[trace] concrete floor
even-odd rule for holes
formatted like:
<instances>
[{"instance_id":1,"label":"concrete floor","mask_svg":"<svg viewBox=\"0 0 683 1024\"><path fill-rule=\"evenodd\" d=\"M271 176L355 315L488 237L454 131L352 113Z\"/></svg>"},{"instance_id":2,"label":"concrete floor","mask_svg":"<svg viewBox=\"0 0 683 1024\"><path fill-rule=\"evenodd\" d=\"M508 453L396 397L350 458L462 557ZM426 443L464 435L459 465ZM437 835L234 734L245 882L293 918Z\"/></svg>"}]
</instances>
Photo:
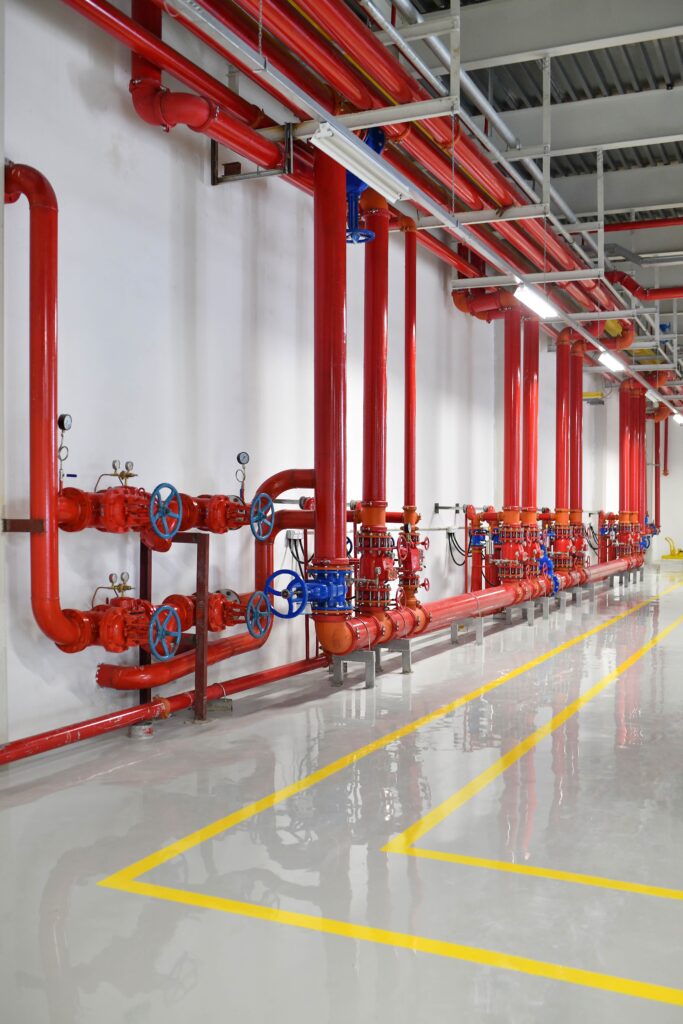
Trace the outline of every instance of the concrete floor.
<instances>
[{"instance_id":1,"label":"concrete floor","mask_svg":"<svg viewBox=\"0 0 683 1024\"><path fill-rule=\"evenodd\" d=\"M513 627L489 620L485 645L450 646L445 634L416 647L413 675L401 675L399 656L388 657L374 691L365 690L354 666L343 690L332 690L324 671L236 699L233 714L217 707L204 727L179 719L161 724L149 742L117 735L11 767L0 773L0 1018L4 1024L183 1024L233 1021L314 1024L465 1022L603 1022L663 1024L683 1019L683 574L650 571L635 587L601 591L594 611L586 601L529 626L517 614Z\"/></svg>"}]
</instances>

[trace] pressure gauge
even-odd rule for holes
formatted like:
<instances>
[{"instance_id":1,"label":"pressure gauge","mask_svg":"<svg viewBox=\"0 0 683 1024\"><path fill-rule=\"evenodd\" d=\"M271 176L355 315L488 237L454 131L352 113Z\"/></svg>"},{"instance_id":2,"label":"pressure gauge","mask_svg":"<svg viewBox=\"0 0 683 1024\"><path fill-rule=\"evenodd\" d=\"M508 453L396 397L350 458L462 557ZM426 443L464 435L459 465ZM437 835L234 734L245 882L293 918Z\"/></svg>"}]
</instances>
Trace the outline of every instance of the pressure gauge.
<instances>
[{"instance_id":1,"label":"pressure gauge","mask_svg":"<svg viewBox=\"0 0 683 1024\"><path fill-rule=\"evenodd\" d=\"M237 460L240 465L244 466L248 464L250 460L250 457L248 453L243 451L237 454Z\"/></svg>"},{"instance_id":2,"label":"pressure gauge","mask_svg":"<svg viewBox=\"0 0 683 1024\"><path fill-rule=\"evenodd\" d=\"M72 418L70 414L63 413L59 415L58 420L58 426L61 431L65 432L70 430L72 426Z\"/></svg>"}]
</instances>

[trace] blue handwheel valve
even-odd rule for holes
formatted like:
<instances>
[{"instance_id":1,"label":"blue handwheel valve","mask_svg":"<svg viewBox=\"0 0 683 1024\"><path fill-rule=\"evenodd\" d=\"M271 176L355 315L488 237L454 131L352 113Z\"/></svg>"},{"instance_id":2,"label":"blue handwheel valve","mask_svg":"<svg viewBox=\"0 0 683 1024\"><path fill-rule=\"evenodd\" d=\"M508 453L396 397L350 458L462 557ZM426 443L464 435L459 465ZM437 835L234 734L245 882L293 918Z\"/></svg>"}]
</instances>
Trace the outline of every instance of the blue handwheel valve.
<instances>
[{"instance_id":1,"label":"blue handwheel valve","mask_svg":"<svg viewBox=\"0 0 683 1024\"><path fill-rule=\"evenodd\" d=\"M155 488L150 497L149 512L151 526L157 536L166 541L173 539L181 527L183 509L181 496L175 487L168 483L161 483Z\"/></svg>"},{"instance_id":2,"label":"blue handwheel valve","mask_svg":"<svg viewBox=\"0 0 683 1024\"><path fill-rule=\"evenodd\" d=\"M251 596L247 604L245 619L249 634L255 639L261 639L266 636L270 627L272 619L272 611L266 595L261 591L255 591Z\"/></svg>"},{"instance_id":3,"label":"blue handwheel valve","mask_svg":"<svg viewBox=\"0 0 683 1024\"><path fill-rule=\"evenodd\" d=\"M273 531L275 511L273 500L267 493L261 492L255 496L251 504L250 513L250 526L252 533L256 540L260 541L264 541L268 539Z\"/></svg>"},{"instance_id":4,"label":"blue handwheel valve","mask_svg":"<svg viewBox=\"0 0 683 1024\"><path fill-rule=\"evenodd\" d=\"M295 572L288 570L279 570L269 576L265 583L264 592L268 598L280 598L286 601L286 610L282 611L272 605L272 612L277 618L292 619L302 614L309 600L308 587L306 581Z\"/></svg>"},{"instance_id":5,"label":"blue handwheel valve","mask_svg":"<svg viewBox=\"0 0 683 1024\"><path fill-rule=\"evenodd\" d=\"M148 641L151 654L158 661L168 661L174 656L179 646L182 633L182 627L179 614L172 605L162 605L156 610L151 618L148 630Z\"/></svg>"}]
</instances>

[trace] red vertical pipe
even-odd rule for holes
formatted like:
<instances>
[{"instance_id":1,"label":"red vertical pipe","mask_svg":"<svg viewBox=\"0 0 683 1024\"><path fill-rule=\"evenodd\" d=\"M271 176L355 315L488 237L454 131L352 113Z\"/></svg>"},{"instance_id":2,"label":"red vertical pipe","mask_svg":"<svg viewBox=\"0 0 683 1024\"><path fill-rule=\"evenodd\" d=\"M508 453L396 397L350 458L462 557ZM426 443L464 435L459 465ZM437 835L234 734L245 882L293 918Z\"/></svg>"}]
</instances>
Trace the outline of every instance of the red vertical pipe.
<instances>
[{"instance_id":1,"label":"red vertical pipe","mask_svg":"<svg viewBox=\"0 0 683 1024\"><path fill-rule=\"evenodd\" d=\"M654 522L657 528L661 528L661 425L659 421L654 421L654 483L653 487L654 493L653 497L654 511Z\"/></svg>"},{"instance_id":2,"label":"red vertical pipe","mask_svg":"<svg viewBox=\"0 0 683 1024\"><path fill-rule=\"evenodd\" d=\"M630 510L631 476L631 427L630 410L631 406L630 391L630 384L623 382L620 387L619 398L619 517L622 522L626 521L625 516Z\"/></svg>"},{"instance_id":3,"label":"red vertical pipe","mask_svg":"<svg viewBox=\"0 0 683 1024\"><path fill-rule=\"evenodd\" d=\"M569 511L569 419L570 397L570 370L571 346L569 341L558 337L556 352L556 485L556 510L564 512Z\"/></svg>"},{"instance_id":4,"label":"red vertical pipe","mask_svg":"<svg viewBox=\"0 0 683 1024\"><path fill-rule=\"evenodd\" d=\"M363 419L363 478L362 497L364 505L386 506L386 445L387 385L388 307L388 246L390 213L386 199L368 189L362 199L366 228L374 233L374 239L365 245L364 390Z\"/></svg>"},{"instance_id":5,"label":"red vertical pipe","mask_svg":"<svg viewBox=\"0 0 683 1024\"><path fill-rule=\"evenodd\" d=\"M513 309L505 312L504 323L504 473L503 504L505 508L521 508L520 472L521 406L521 310Z\"/></svg>"},{"instance_id":6,"label":"red vertical pipe","mask_svg":"<svg viewBox=\"0 0 683 1024\"><path fill-rule=\"evenodd\" d=\"M346 274L346 210L345 169L318 150L315 155L314 182L314 461L316 496L315 520L316 542L316 565L322 561L346 561L346 331L345 308Z\"/></svg>"},{"instance_id":7,"label":"red vertical pipe","mask_svg":"<svg viewBox=\"0 0 683 1024\"><path fill-rule=\"evenodd\" d=\"M664 422L663 462L662 471L663 476L669 476L669 419L667 418Z\"/></svg>"},{"instance_id":8,"label":"red vertical pipe","mask_svg":"<svg viewBox=\"0 0 683 1024\"><path fill-rule=\"evenodd\" d=\"M405 395L404 406L405 410L404 437L404 506L412 510L416 505L416 312L417 308L416 295L416 268L417 234L414 221L409 220L404 230L405 246L405 280L404 285L405 297Z\"/></svg>"},{"instance_id":9,"label":"red vertical pipe","mask_svg":"<svg viewBox=\"0 0 683 1024\"><path fill-rule=\"evenodd\" d=\"M572 346L570 364L570 422L569 426L570 466L570 509L575 512L582 512L583 502L582 496L583 454L583 369L585 346L584 342L575 342Z\"/></svg>"},{"instance_id":10,"label":"red vertical pipe","mask_svg":"<svg viewBox=\"0 0 683 1024\"><path fill-rule=\"evenodd\" d=\"M30 518L43 523L42 532L31 534L31 593L33 614L40 629L58 644L71 645L79 642L81 631L76 615L71 618L61 609L59 587L59 545L57 511L58 465L57 458L57 364L58 204L52 186L40 172L28 166L7 164L5 171L5 200L11 202L23 195L28 199L30 214L30 319L29 360L30 412Z\"/></svg>"},{"instance_id":11,"label":"red vertical pipe","mask_svg":"<svg viewBox=\"0 0 683 1024\"><path fill-rule=\"evenodd\" d=\"M522 456L522 489L521 500L522 508L535 511L537 506L538 451L539 343L539 322L536 317L525 319L524 326L523 393L523 433Z\"/></svg>"},{"instance_id":12,"label":"red vertical pipe","mask_svg":"<svg viewBox=\"0 0 683 1024\"><path fill-rule=\"evenodd\" d=\"M639 417L639 396L636 390L632 386L630 393L631 451L630 449L631 460L630 483L631 481L630 503L629 510L635 514L635 521L640 522L641 481L642 465Z\"/></svg>"},{"instance_id":13,"label":"red vertical pipe","mask_svg":"<svg viewBox=\"0 0 683 1024\"><path fill-rule=\"evenodd\" d=\"M640 397L640 407L639 411L641 438L641 483L640 508L641 514L640 521L644 524L646 515L648 511L648 485L647 462L647 434L646 401L644 392Z\"/></svg>"}]
</instances>

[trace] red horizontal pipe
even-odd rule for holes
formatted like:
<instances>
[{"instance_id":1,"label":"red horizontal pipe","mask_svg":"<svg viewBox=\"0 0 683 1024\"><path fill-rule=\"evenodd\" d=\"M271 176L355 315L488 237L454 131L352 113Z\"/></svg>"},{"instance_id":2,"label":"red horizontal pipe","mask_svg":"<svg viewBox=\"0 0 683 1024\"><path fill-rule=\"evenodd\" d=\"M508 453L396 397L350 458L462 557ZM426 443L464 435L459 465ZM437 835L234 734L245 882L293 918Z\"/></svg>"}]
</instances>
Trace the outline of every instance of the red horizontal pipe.
<instances>
[{"instance_id":1,"label":"red horizontal pipe","mask_svg":"<svg viewBox=\"0 0 683 1024\"><path fill-rule=\"evenodd\" d=\"M645 219L636 221L620 222L605 224L604 229L605 233L662 228L666 228L678 226L683 226L683 217L676 217L657 219Z\"/></svg>"},{"instance_id":2,"label":"red horizontal pipe","mask_svg":"<svg viewBox=\"0 0 683 1024\"><path fill-rule=\"evenodd\" d=\"M193 690L166 698L158 698L150 702L10 742L0 748L0 765L7 764L133 725L162 718L168 718L171 714L193 707L195 695ZM327 664L327 660L324 656L284 665L212 685L207 688L207 700L211 701L252 689L319 668Z\"/></svg>"},{"instance_id":3,"label":"red horizontal pipe","mask_svg":"<svg viewBox=\"0 0 683 1024\"><path fill-rule=\"evenodd\" d=\"M641 285L631 276L621 271L608 271L605 276L608 281L620 284L636 298L641 301L671 300L683 297L683 285L658 288L647 288Z\"/></svg>"}]
</instances>

